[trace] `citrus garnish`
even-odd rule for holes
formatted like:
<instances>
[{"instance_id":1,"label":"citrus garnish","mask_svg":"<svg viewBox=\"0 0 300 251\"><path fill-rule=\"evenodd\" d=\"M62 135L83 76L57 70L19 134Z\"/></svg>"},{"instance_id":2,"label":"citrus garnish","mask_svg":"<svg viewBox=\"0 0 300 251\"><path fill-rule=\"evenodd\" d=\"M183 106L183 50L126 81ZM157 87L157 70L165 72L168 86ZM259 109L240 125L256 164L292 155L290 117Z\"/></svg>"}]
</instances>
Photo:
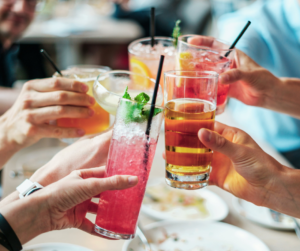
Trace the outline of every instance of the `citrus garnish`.
<instances>
[{"instance_id":1,"label":"citrus garnish","mask_svg":"<svg viewBox=\"0 0 300 251\"><path fill-rule=\"evenodd\" d=\"M190 63L193 58L193 56L191 52L187 51L185 52L183 52L179 53L177 60L178 66L180 70L185 71L190 71L195 69L191 68L191 64ZM176 86L179 87L182 85L182 81L184 81L185 80L180 78L179 81L176 82Z\"/></svg>"},{"instance_id":2,"label":"citrus garnish","mask_svg":"<svg viewBox=\"0 0 300 251\"><path fill-rule=\"evenodd\" d=\"M131 71L138 74L143 75L150 78L151 77L151 73L149 69L146 64L140 61L135 58L131 58L130 61ZM150 79L145 78L141 76L133 75L133 80L135 84L147 88L151 87L151 83Z\"/></svg>"}]
</instances>

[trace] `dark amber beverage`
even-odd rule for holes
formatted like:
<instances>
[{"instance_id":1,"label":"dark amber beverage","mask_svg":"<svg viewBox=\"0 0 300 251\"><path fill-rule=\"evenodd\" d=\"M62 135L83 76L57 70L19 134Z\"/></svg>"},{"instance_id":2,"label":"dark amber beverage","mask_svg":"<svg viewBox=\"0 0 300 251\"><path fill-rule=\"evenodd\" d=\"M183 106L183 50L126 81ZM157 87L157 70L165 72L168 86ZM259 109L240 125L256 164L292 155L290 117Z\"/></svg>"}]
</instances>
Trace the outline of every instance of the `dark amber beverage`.
<instances>
[{"instance_id":1,"label":"dark amber beverage","mask_svg":"<svg viewBox=\"0 0 300 251\"><path fill-rule=\"evenodd\" d=\"M187 99L183 98L169 101L165 107L165 128L166 162L166 171L172 174L181 176L188 175L199 175L211 172L210 171L212 159L212 151L204 146L200 141L197 135L199 130L202 128L206 128L210 130L214 130L215 109L215 105L205 100Z\"/></svg>"},{"instance_id":2,"label":"dark amber beverage","mask_svg":"<svg viewBox=\"0 0 300 251\"><path fill-rule=\"evenodd\" d=\"M213 152L202 144L198 137L198 133L201 128L205 128L213 131L216 111L216 102L217 92L218 74L214 72L177 71L165 72L165 142L166 164L166 183L172 187L190 190L197 189L207 186L211 169L211 164L213 156ZM190 83L194 83L192 89ZM195 97L190 94L195 94ZM180 87L181 91L178 91Z\"/></svg>"}]
</instances>

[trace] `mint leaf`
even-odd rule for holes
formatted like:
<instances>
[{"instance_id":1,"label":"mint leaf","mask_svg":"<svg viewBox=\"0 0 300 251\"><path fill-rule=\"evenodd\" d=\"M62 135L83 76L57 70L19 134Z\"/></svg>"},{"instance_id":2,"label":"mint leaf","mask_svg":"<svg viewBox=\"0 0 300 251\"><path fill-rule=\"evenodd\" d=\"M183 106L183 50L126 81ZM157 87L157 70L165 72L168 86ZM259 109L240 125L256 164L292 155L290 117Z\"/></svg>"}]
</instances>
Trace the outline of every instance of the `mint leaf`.
<instances>
[{"instance_id":1,"label":"mint leaf","mask_svg":"<svg viewBox=\"0 0 300 251\"><path fill-rule=\"evenodd\" d=\"M156 108L155 107L153 117L162 112L163 110L164 109ZM142 114L148 119L150 114L150 110L144 110L143 109Z\"/></svg>"},{"instance_id":2,"label":"mint leaf","mask_svg":"<svg viewBox=\"0 0 300 251\"><path fill-rule=\"evenodd\" d=\"M131 97L129 93L128 92L128 86L126 86L125 91L123 97L125 99L131 100Z\"/></svg>"},{"instance_id":3,"label":"mint leaf","mask_svg":"<svg viewBox=\"0 0 300 251\"><path fill-rule=\"evenodd\" d=\"M143 104L145 104L149 102L150 98L148 95L143 92L139 94L133 99L137 102Z\"/></svg>"},{"instance_id":4,"label":"mint leaf","mask_svg":"<svg viewBox=\"0 0 300 251\"><path fill-rule=\"evenodd\" d=\"M173 43L175 47L177 47L178 41L178 37L181 36L181 29L179 25L181 22L181 20L177 20L175 24L175 26L173 30L172 36L174 39L174 43Z\"/></svg>"},{"instance_id":5,"label":"mint leaf","mask_svg":"<svg viewBox=\"0 0 300 251\"><path fill-rule=\"evenodd\" d=\"M120 109L119 113L122 118L123 118L125 123L135 122L140 123L144 122L149 119L150 112L149 108L147 109L146 110L144 106L150 101L150 97L145 93L143 93L143 92L139 94L133 99L137 102L128 102L125 100L121 100L119 109ZM131 97L128 92L128 87L126 87L123 97L125 99L131 100L132 101ZM154 116L158 114L164 110L156 107L154 111Z\"/></svg>"}]
</instances>

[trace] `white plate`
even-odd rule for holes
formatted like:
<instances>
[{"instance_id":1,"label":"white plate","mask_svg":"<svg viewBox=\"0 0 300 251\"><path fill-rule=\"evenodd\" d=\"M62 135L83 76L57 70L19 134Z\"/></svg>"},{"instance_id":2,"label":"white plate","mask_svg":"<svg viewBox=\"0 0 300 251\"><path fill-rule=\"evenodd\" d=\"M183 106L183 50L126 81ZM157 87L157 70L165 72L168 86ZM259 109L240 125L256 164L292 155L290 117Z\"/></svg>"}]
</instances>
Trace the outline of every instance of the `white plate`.
<instances>
[{"instance_id":1,"label":"white plate","mask_svg":"<svg viewBox=\"0 0 300 251\"><path fill-rule=\"evenodd\" d=\"M79 246L70 244L62 243L42 243L44 244L40 244L29 246L24 248L23 251L92 251L92 250Z\"/></svg>"},{"instance_id":2,"label":"white plate","mask_svg":"<svg viewBox=\"0 0 300 251\"><path fill-rule=\"evenodd\" d=\"M292 219L288 217L286 218L288 219L283 222L275 222L272 217L268 208L262 207L257 206L247 201L234 197L232 202L235 209L239 214L256 223L264 226L270 228L281 230L294 230L295 225Z\"/></svg>"},{"instance_id":3,"label":"white plate","mask_svg":"<svg viewBox=\"0 0 300 251\"><path fill-rule=\"evenodd\" d=\"M188 190L174 190L190 194L194 194L197 196L201 197L205 200L204 204L208 212L208 215L202 218L197 219L199 221L220 221L226 218L228 214L229 210L227 204L217 195L209 190L204 188L205 189L196 190L192 191ZM174 208L174 210L167 212L157 210L153 208L151 204L147 204L143 203L141 208L141 212L157 220L189 220L183 217L184 212L178 208ZM164 184L168 187L166 184L164 179L158 178L160 179L155 179L149 180L147 187L155 186L159 184ZM190 220L196 220L191 217Z\"/></svg>"},{"instance_id":4,"label":"white plate","mask_svg":"<svg viewBox=\"0 0 300 251\"><path fill-rule=\"evenodd\" d=\"M156 248L151 244L153 251L200 251L270 251L270 249L260 240L255 236L237 227L225 223L217 222L208 222L204 223L194 222L182 222L171 221L167 222L161 222L148 225L145 229L148 238L151 238L153 243L159 243L160 241L165 239L164 236L166 232L168 236L177 235L177 242L174 238L169 238L160 244ZM140 240L137 236L135 239L125 242L122 251L145 251L145 250Z\"/></svg>"}]
</instances>

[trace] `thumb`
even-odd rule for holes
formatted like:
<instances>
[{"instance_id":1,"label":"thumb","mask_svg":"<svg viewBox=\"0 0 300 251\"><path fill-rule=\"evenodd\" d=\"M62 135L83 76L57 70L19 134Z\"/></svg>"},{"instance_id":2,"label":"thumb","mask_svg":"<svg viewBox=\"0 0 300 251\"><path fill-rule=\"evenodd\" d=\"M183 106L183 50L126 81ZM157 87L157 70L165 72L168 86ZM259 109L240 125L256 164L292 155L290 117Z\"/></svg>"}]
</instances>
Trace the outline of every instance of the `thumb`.
<instances>
[{"instance_id":1,"label":"thumb","mask_svg":"<svg viewBox=\"0 0 300 251\"><path fill-rule=\"evenodd\" d=\"M201 142L208 148L225 155L230 158L233 162L237 162L240 161L241 157L244 157L246 153L246 147L238 144L233 143L224 137L217 133L209 130L203 128L199 130L198 136Z\"/></svg>"}]
</instances>

